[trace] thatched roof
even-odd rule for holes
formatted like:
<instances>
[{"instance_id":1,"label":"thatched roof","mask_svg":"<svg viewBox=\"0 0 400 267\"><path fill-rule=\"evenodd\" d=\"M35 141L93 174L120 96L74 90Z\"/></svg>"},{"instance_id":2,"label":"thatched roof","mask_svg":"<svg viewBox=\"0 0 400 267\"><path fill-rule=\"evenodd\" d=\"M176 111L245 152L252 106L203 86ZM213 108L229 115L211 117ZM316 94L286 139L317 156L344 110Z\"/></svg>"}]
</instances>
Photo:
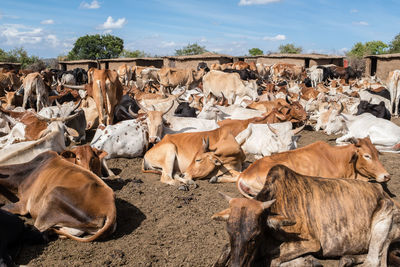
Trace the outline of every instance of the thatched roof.
<instances>
[{"instance_id":1,"label":"thatched roof","mask_svg":"<svg viewBox=\"0 0 400 267\"><path fill-rule=\"evenodd\" d=\"M381 58L385 59L396 58L400 58L400 53L394 53L392 54L388 54L374 55L370 55L364 57L366 58Z\"/></svg>"}]
</instances>

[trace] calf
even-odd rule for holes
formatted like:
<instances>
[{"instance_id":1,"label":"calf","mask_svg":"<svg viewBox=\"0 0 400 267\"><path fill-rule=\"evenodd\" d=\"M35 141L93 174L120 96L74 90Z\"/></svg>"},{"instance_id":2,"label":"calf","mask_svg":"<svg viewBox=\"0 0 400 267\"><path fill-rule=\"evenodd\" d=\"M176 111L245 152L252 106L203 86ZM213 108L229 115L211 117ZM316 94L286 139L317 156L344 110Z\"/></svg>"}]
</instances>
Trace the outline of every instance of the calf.
<instances>
[{"instance_id":1,"label":"calf","mask_svg":"<svg viewBox=\"0 0 400 267\"><path fill-rule=\"evenodd\" d=\"M39 155L29 162L23 164L0 166L0 184L19 198L18 202L5 205L1 208L14 214L25 215L30 214L34 221L34 226L40 231L52 230L58 234L82 242L90 242L114 232L116 227L116 211L114 193L101 179L91 172L64 159L55 152L49 151ZM78 237L84 233L94 234L89 237Z\"/></svg>"},{"instance_id":2,"label":"calf","mask_svg":"<svg viewBox=\"0 0 400 267\"><path fill-rule=\"evenodd\" d=\"M229 208L213 215L213 219L227 221L227 227L230 243L224 250L215 266L230 266L253 266L257 264L264 266L320 266L313 257L299 258L310 254L322 258L342 257L339 266L348 266L361 263L365 266L386 266L387 256L389 245L400 238L399 218L400 212L398 205L386 194L380 185L355 180L341 179L330 179L300 175L282 164L273 167L267 172L264 185L261 192L254 199L232 198L225 196L229 203Z\"/></svg>"},{"instance_id":3,"label":"calf","mask_svg":"<svg viewBox=\"0 0 400 267\"><path fill-rule=\"evenodd\" d=\"M385 182L390 180L390 176L378 158L378 152L368 137L363 139L353 140L354 144L343 146L330 146L329 144L319 141L304 147L289 151L272 155L256 161L243 172L241 174L238 179L237 186L240 192L247 197L255 196L262 188L265 183L265 178L267 173L274 165L281 164L286 166L301 174L329 178L340 178L359 179L363 180L374 179L378 182Z\"/></svg>"}]
</instances>

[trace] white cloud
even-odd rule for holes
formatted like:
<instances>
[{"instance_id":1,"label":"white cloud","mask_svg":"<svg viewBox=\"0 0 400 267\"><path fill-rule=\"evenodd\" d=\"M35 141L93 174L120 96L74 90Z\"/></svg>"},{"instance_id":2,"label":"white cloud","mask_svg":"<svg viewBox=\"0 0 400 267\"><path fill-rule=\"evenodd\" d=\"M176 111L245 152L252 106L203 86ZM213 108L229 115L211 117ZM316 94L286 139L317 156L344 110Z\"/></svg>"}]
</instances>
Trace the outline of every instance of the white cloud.
<instances>
[{"instance_id":1,"label":"white cloud","mask_svg":"<svg viewBox=\"0 0 400 267\"><path fill-rule=\"evenodd\" d=\"M50 19L46 20L41 21L41 24L49 25L50 24L54 24L54 20Z\"/></svg>"},{"instance_id":2,"label":"white cloud","mask_svg":"<svg viewBox=\"0 0 400 267\"><path fill-rule=\"evenodd\" d=\"M60 44L60 43L58 39L55 35L51 34L47 35L45 38L46 40L51 46L56 47Z\"/></svg>"},{"instance_id":3,"label":"white cloud","mask_svg":"<svg viewBox=\"0 0 400 267\"><path fill-rule=\"evenodd\" d=\"M281 0L240 0L239 4L240 6L245 5L262 5L283 1Z\"/></svg>"},{"instance_id":4,"label":"white cloud","mask_svg":"<svg viewBox=\"0 0 400 267\"><path fill-rule=\"evenodd\" d=\"M279 34L277 35L272 37L268 37L268 36L263 37L263 40L272 41L281 41L286 40L286 36L281 34Z\"/></svg>"},{"instance_id":5,"label":"white cloud","mask_svg":"<svg viewBox=\"0 0 400 267\"><path fill-rule=\"evenodd\" d=\"M32 44L36 44L42 41L44 37L45 33L44 33L42 28L34 28L19 24L4 24L0 26L0 35L1 39L5 38L5 43L8 45L17 45Z\"/></svg>"},{"instance_id":6,"label":"white cloud","mask_svg":"<svg viewBox=\"0 0 400 267\"><path fill-rule=\"evenodd\" d=\"M87 9L96 9L100 8L100 5L98 1L97 0L93 0L90 4L84 1L85 2L81 2L80 7L80 8Z\"/></svg>"},{"instance_id":7,"label":"white cloud","mask_svg":"<svg viewBox=\"0 0 400 267\"><path fill-rule=\"evenodd\" d=\"M162 41L160 46L163 47L173 47L177 45L174 41L169 42L163 41Z\"/></svg>"},{"instance_id":8,"label":"white cloud","mask_svg":"<svg viewBox=\"0 0 400 267\"><path fill-rule=\"evenodd\" d=\"M368 26L370 24L367 22L363 21L359 21L357 22L353 22L354 25L364 26Z\"/></svg>"},{"instance_id":9,"label":"white cloud","mask_svg":"<svg viewBox=\"0 0 400 267\"><path fill-rule=\"evenodd\" d=\"M127 22L125 18L116 19L118 20L114 21L114 20L110 15L105 22L98 27L99 29L103 29L106 30L122 28L126 23Z\"/></svg>"},{"instance_id":10,"label":"white cloud","mask_svg":"<svg viewBox=\"0 0 400 267\"><path fill-rule=\"evenodd\" d=\"M357 13L360 11L356 9L352 9L351 8L350 13Z\"/></svg>"}]
</instances>

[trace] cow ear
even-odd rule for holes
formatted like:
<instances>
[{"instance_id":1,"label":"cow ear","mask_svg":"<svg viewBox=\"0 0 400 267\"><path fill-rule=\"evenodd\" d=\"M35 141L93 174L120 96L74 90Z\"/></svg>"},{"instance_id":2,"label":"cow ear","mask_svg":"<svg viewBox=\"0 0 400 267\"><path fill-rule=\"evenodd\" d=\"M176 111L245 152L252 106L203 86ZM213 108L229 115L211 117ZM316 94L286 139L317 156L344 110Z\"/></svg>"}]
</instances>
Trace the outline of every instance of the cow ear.
<instances>
[{"instance_id":1,"label":"cow ear","mask_svg":"<svg viewBox=\"0 0 400 267\"><path fill-rule=\"evenodd\" d=\"M229 218L231 211L231 209L229 208L214 214L211 218L215 220L223 221L227 221Z\"/></svg>"},{"instance_id":2,"label":"cow ear","mask_svg":"<svg viewBox=\"0 0 400 267\"><path fill-rule=\"evenodd\" d=\"M100 150L96 148L92 148L93 151L99 158L101 160L106 156L109 154L105 151L101 150Z\"/></svg>"},{"instance_id":3,"label":"cow ear","mask_svg":"<svg viewBox=\"0 0 400 267\"><path fill-rule=\"evenodd\" d=\"M65 151L63 151L60 155L65 158L67 159L70 158L76 158L76 154L74 152L67 150Z\"/></svg>"},{"instance_id":4,"label":"cow ear","mask_svg":"<svg viewBox=\"0 0 400 267\"><path fill-rule=\"evenodd\" d=\"M355 151L351 158L349 163L355 163L356 162L358 158L358 154L357 151Z\"/></svg>"},{"instance_id":5,"label":"cow ear","mask_svg":"<svg viewBox=\"0 0 400 267\"><path fill-rule=\"evenodd\" d=\"M291 226L296 224L296 222L294 221L292 221L282 216L278 215L276 216L272 216L268 217L267 222L268 227L269 227L275 230L281 230L279 229L283 226Z\"/></svg>"},{"instance_id":6,"label":"cow ear","mask_svg":"<svg viewBox=\"0 0 400 267\"><path fill-rule=\"evenodd\" d=\"M207 137L206 141L203 137L202 142L202 146L204 153L209 152L209 138Z\"/></svg>"}]
</instances>

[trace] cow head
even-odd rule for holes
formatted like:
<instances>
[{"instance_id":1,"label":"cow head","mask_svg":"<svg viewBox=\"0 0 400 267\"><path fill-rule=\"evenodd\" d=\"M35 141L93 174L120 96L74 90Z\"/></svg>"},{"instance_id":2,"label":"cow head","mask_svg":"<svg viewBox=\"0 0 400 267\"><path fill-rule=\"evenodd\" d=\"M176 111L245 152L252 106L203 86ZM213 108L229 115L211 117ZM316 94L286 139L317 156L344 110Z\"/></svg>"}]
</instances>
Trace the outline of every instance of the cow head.
<instances>
[{"instance_id":1,"label":"cow head","mask_svg":"<svg viewBox=\"0 0 400 267\"><path fill-rule=\"evenodd\" d=\"M258 250L262 245L268 222L268 209L274 204L275 200L273 200L262 202L252 199L238 198L233 198L223 195L229 203L229 208L228 208L213 215L212 219L217 220L226 221L227 225L227 231L229 235L230 245L230 253L226 257L226 258L230 256L230 266L251 266L257 258L257 254Z\"/></svg>"},{"instance_id":2,"label":"cow head","mask_svg":"<svg viewBox=\"0 0 400 267\"><path fill-rule=\"evenodd\" d=\"M63 157L67 160L84 168L91 171L100 177L101 177L101 169L102 165L101 162L107 154L107 152L93 148L88 145L83 145L85 146L80 146L74 147L69 150L66 150L60 154Z\"/></svg>"},{"instance_id":3,"label":"cow head","mask_svg":"<svg viewBox=\"0 0 400 267\"><path fill-rule=\"evenodd\" d=\"M147 108L143 106L137 101L138 106L145 112L146 112L146 120L148 128L149 139L149 143L154 144L160 141L162 136L163 130L163 117L173 106L175 101L171 101L170 107L165 111L156 111L154 106L151 106L151 109Z\"/></svg>"},{"instance_id":4,"label":"cow head","mask_svg":"<svg viewBox=\"0 0 400 267\"><path fill-rule=\"evenodd\" d=\"M350 139L350 142L355 145L355 151L351 159L355 167L355 171L365 177L372 179L376 179L377 182L386 182L390 180L390 175L385 169L381 162L379 161L378 152L372 143L369 137L361 139Z\"/></svg>"},{"instance_id":5,"label":"cow head","mask_svg":"<svg viewBox=\"0 0 400 267\"><path fill-rule=\"evenodd\" d=\"M205 139L203 138L202 148L197 152L194 158L191 163L187 168L185 172L185 179L203 178L209 175L216 167L221 165L221 163L215 152L216 148L211 150L209 146L209 138Z\"/></svg>"}]
</instances>

